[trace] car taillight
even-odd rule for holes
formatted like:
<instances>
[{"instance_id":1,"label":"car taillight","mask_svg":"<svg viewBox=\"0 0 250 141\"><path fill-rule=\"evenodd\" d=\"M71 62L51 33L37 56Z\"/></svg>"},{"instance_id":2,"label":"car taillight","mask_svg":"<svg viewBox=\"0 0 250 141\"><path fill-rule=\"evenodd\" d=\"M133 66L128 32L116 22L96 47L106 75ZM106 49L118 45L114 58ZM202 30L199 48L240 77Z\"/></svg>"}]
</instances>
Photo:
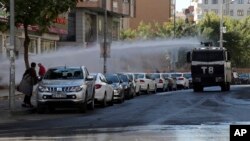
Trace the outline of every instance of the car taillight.
<instances>
[{"instance_id":1,"label":"car taillight","mask_svg":"<svg viewBox=\"0 0 250 141\"><path fill-rule=\"evenodd\" d=\"M184 80L184 78L178 78L178 80Z\"/></svg>"},{"instance_id":2,"label":"car taillight","mask_svg":"<svg viewBox=\"0 0 250 141\"><path fill-rule=\"evenodd\" d=\"M163 80L161 79L160 78L159 83L163 83Z\"/></svg>"},{"instance_id":3,"label":"car taillight","mask_svg":"<svg viewBox=\"0 0 250 141\"><path fill-rule=\"evenodd\" d=\"M98 84L96 84L95 87L95 89L97 89L101 88L102 85Z\"/></svg>"},{"instance_id":4,"label":"car taillight","mask_svg":"<svg viewBox=\"0 0 250 141\"><path fill-rule=\"evenodd\" d=\"M144 80L140 80L141 84L142 83L146 82Z\"/></svg>"}]
</instances>

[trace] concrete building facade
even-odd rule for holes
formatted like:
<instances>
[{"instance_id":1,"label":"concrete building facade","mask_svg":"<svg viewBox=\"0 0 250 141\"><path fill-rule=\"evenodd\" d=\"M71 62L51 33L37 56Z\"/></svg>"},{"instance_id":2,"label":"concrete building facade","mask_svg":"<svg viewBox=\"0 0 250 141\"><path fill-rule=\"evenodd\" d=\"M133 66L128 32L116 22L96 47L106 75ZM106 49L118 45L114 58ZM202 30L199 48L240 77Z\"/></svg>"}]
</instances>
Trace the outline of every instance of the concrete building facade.
<instances>
[{"instance_id":1,"label":"concrete building facade","mask_svg":"<svg viewBox=\"0 0 250 141\"><path fill-rule=\"evenodd\" d=\"M224 15L231 17L235 19L240 19L250 16L250 0L194 0L192 3L195 9L194 12L195 16L194 16L196 21L198 21L208 12L213 12L219 15L221 15L221 11Z\"/></svg>"},{"instance_id":2,"label":"concrete building facade","mask_svg":"<svg viewBox=\"0 0 250 141\"><path fill-rule=\"evenodd\" d=\"M66 46L69 44L75 46L85 47L92 44L98 44L103 42L104 33L105 7L107 11L107 41L112 43L112 40L119 40L119 34L122 27L123 29L123 24L122 19L126 17L134 17L135 15L134 10L135 12L135 0L106 0L106 4L104 0L79 0L78 5L77 3L76 9L72 10L69 14L68 21L68 34L65 36L61 36L61 40L59 43L60 46Z\"/></svg>"},{"instance_id":3,"label":"concrete building facade","mask_svg":"<svg viewBox=\"0 0 250 141\"><path fill-rule=\"evenodd\" d=\"M141 21L147 24L149 23L153 24L156 22L160 24L167 22L171 20L171 16L173 19L174 7L174 0L136 0L136 15L134 18L130 18L129 21L129 27L133 29L137 28Z\"/></svg>"}]
</instances>

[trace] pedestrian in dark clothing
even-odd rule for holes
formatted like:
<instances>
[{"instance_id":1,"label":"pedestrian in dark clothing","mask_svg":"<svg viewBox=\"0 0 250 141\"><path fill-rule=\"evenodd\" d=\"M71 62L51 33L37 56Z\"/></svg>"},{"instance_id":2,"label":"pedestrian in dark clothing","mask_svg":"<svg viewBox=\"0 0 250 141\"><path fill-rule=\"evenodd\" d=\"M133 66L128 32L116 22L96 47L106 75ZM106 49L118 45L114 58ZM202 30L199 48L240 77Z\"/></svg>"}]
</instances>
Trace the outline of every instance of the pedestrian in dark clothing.
<instances>
[{"instance_id":1,"label":"pedestrian in dark clothing","mask_svg":"<svg viewBox=\"0 0 250 141\"><path fill-rule=\"evenodd\" d=\"M19 87L19 91L25 94L25 95L22 106L24 107L28 107L32 108L34 106L31 103L31 98L33 91L33 86L37 84L38 80L37 74L35 69L36 65L36 63L32 62L31 65L31 67L27 69L23 75L22 81L20 83Z\"/></svg>"},{"instance_id":2,"label":"pedestrian in dark clothing","mask_svg":"<svg viewBox=\"0 0 250 141\"><path fill-rule=\"evenodd\" d=\"M38 73L40 78L42 79L46 72L46 68L40 63L38 63L39 71Z\"/></svg>"}]
</instances>

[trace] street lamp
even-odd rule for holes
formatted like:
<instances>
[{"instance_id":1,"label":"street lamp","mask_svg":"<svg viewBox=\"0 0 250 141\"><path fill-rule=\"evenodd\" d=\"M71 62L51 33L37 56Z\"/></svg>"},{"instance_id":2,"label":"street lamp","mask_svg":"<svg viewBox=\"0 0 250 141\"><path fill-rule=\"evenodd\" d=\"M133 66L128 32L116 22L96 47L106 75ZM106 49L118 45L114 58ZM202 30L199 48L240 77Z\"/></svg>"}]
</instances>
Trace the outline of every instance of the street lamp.
<instances>
[{"instance_id":1,"label":"street lamp","mask_svg":"<svg viewBox=\"0 0 250 141\"><path fill-rule=\"evenodd\" d=\"M218 46L223 47L223 33L224 29L223 24L223 6L224 4L228 4L234 1L235 0L230 0L230 1L223 3L223 1L221 1L220 10L220 40L219 41L220 45Z\"/></svg>"}]
</instances>

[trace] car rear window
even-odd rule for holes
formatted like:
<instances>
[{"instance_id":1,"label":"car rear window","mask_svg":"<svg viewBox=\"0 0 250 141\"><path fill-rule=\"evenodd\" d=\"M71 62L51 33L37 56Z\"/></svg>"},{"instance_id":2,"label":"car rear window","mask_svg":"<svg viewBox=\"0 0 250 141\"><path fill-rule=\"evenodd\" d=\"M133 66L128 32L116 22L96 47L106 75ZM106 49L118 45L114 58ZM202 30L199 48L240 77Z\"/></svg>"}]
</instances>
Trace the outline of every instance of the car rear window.
<instances>
[{"instance_id":1,"label":"car rear window","mask_svg":"<svg viewBox=\"0 0 250 141\"><path fill-rule=\"evenodd\" d=\"M113 83L119 83L120 81L118 77L119 76L113 75L105 75L107 80L112 82Z\"/></svg>"}]
</instances>

